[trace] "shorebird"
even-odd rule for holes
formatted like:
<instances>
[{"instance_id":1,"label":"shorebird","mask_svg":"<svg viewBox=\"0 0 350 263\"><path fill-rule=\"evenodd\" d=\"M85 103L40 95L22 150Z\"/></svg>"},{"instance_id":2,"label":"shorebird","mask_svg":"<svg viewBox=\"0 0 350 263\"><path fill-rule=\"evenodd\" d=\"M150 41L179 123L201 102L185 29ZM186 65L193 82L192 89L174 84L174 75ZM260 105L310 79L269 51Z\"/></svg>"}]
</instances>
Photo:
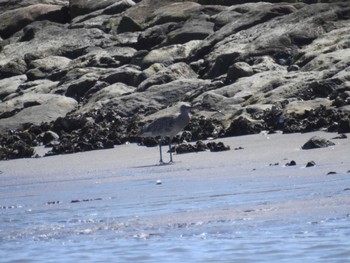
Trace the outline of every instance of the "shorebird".
<instances>
[{"instance_id":1,"label":"shorebird","mask_svg":"<svg viewBox=\"0 0 350 263\"><path fill-rule=\"evenodd\" d=\"M189 113L192 108L189 104L183 104L180 108L180 113L177 115L169 115L156 119L148 125L144 127L141 136L146 137L160 137L159 141L160 163L164 164L162 156L162 142L165 137L169 137L169 147L170 159L169 163L172 163L173 161L172 157L171 144L173 137L177 134L190 122L190 117Z\"/></svg>"}]
</instances>

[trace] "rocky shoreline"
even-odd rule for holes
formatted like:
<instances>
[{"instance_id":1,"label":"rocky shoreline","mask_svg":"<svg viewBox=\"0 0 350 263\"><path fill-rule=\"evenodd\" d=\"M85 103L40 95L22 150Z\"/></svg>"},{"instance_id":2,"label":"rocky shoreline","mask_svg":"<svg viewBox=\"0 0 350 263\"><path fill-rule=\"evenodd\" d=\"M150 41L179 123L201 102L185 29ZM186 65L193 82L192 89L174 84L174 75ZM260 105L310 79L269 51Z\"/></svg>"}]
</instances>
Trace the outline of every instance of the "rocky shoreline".
<instances>
[{"instance_id":1,"label":"rocky shoreline","mask_svg":"<svg viewBox=\"0 0 350 263\"><path fill-rule=\"evenodd\" d=\"M202 105L201 110L195 114L183 135L178 137L177 141L193 141L258 133L265 130L271 132L280 130L285 133L317 131L321 129L333 132L350 133L350 3L346 1L327 1L323 3L312 3L317 1L281 1L265 2L218 0L176 1L144 0L111 0L102 2L75 0L48 0L0 1L0 160L35 156L34 146L42 145L52 148L49 155L109 148L127 142L135 142L149 146L157 143L149 139L142 141L137 135L141 126L161 112L174 110L181 101Z\"/></svg>"}]
</instances>

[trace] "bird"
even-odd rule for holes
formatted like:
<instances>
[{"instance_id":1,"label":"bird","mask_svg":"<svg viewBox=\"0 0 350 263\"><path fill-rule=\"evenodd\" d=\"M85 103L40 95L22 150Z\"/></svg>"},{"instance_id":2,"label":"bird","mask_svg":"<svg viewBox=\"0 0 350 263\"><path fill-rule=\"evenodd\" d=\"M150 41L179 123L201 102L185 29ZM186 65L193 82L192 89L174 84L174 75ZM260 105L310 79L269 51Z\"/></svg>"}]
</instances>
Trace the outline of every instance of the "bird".
<instances>
[{"instance_id":1,"label":"bird","mask_svg":"<svg viewBox=\"0 0 350 263\"><path fill-rule=\"evenodd\" d=\"M162 153L162 142L165 137L169 137L169 147L170 159L169 163L173 163L171 144L173 137L179 133L188 124L190 120L190 116L189 114L192 108L190 104L182 104L180 107L180 112L176 115L169 115L158 118L153 121L149 124L143 127L143 131L141 135L143 137L160 137L159 142L160 164L164 164Z\"/></svg>"}]
</instances>

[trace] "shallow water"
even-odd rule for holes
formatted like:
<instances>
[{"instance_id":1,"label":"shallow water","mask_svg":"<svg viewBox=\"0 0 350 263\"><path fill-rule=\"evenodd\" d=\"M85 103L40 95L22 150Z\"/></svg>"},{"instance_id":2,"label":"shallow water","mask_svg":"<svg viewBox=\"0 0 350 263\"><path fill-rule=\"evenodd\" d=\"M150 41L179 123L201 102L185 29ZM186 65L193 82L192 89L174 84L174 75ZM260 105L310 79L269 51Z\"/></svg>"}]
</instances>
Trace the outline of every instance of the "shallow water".
<instances>
[{"instance_id":1,"label":"shallow water","mask_svg":"<svg viewBox=\"0 0 350 263\"><path fill-rule=\"evenodd\" d=\"M344 262L350 258L350 217L349 192L345 188L350 185L350 178L348 174L339 174L321 177L300 175L285 175L285 168L267 168L256 171L240 171L239 175L225 176L233 172L222 166L218 178L214 175L199 177L186 175L201 174L200 169L195 170L161 167L148 168L134 168L127 171L87 175L74 179L33 180L29 178L9 179L2 175L0 206L0 262L181 262L299 262L304 259L308 262ZM300 168L295 168L288 173L296 174L305 172ZM157 183L158 174L162 180ZM310 201L311 206L303 205ZM334 211L328 211L334 206ZM319 205L317 209L312 206Z\"/></svg>"}]
</instances>

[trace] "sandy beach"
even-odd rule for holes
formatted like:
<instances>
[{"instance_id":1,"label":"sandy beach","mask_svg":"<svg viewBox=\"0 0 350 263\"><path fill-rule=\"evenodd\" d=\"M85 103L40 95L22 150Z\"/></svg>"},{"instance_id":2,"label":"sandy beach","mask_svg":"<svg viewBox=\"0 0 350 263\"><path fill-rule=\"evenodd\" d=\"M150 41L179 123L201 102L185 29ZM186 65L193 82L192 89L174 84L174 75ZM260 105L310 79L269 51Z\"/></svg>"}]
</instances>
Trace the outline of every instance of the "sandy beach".
<instances>
[{"instance_id":1,"label":"sandy beach","mask_svg":"<svg viewBox=\"0 0 350 263\"><path fill-rule=\"evenodd\" d=\"M292 262L305 258L313 259L319 262L342 262L349 257L348 246L350 211L350 139L331 139L338 135L334 133L315 132L303 134L262 134L219 139L231 147L231 151L217 152L204 152L174 155L174 165L158 165L158 149L129 144L118 146L113 149L39 158L4 161L0 163L1 190L0 197L1 228L0 233L1 246L0 250L1 262L13 262L49 261L55 258L50 248L58 247L62 253L75 251L71 259L82 259L87 255L88 261L115 259L125 263L134 258L134 262L169 262L173 259L181 260L185 257L191 262L211 262L219 253L222 257L218 262L258 262L266 262L278 258L283 262ZM334 146L310 150L302 150L301 146L315 134L335 142ZM318 253L308 251L305 241L337 248ZM238 251L241 244L248 246L246 253L239 256L222 251L229 240L231 248ZM124 243L124 250L117 251L106 244L119 242ZM212 242L215 249L211 252L204 240ZM96 245L96 239L99 243L99 251L88 251ZM316 165L312 167L305 167L309 161L314 161ZM296 162L296 166L286 166L292 159ZM82 243L87 250L78 250ZM265 250L260 246L266 241ZM198 248L203 254L195 254ZM264 253L257 257L256 251ZM138 250L143 245L149 248ZM173 245L176 240L181 242Z\"/></svg>"}]
</instances>

